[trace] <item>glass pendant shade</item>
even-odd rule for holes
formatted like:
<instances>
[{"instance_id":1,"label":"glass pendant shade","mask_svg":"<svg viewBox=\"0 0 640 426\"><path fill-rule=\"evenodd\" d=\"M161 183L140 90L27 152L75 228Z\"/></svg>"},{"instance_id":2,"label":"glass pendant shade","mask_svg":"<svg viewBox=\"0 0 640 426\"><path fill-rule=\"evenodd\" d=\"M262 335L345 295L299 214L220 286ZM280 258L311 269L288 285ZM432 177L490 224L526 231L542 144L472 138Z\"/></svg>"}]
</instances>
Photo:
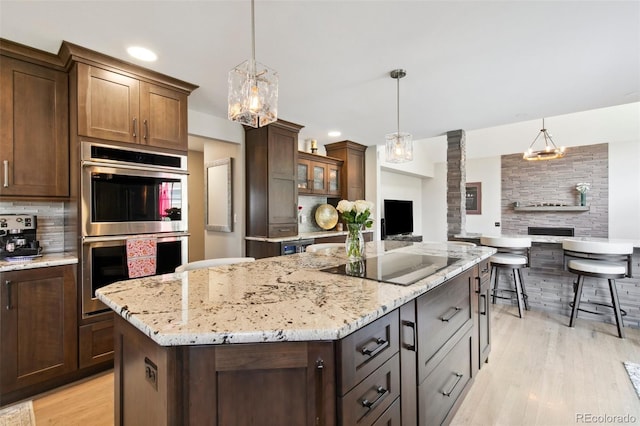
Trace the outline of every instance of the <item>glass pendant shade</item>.
<instances>
[{"instance_id":1,"label":"glass pendant shade","mask_svg":"<svg viewBox=\"0 0 640 426\"><path fill-rule=\"evenodd\" d=\"M276 71L260 63L255 60L255 1L251 0L251 58L232 69L229 73L228 78L228 119L255 128L264 126L277 120L278 86L278 75Z\"/></svg>"},{"instance_id":2,"label":"glass pendant shade","mask_svg":"<svg viewBox=\"0 0 640 426\"><path fill-rule=\"evenodd\" d=\"M228 77L229 90L228 95L228 119L253 127L261 127L277 120L278 84L278 75L276 71L250 59L237 66L230 71Z\"/></svg>"},{"instance_id":3,"label":"glass pendant shade","mask_svg":"<svg viewBox=\"0 0 640 426\"><path fill-rule=\"evenodd\" d=\"M558 148L555 144L551 136L548 132L544 125L544 118L543 121L543 127L531 144L528 150L524 152L523 159L530 161L535 161L556 159L564 157L565 153L565 148L563 147ZM539 150L534 150L533 146L542 134L544 142L544 148Z\"/></svg>"},{"instance_id":4,"label":"glass pendant shade","mask_svg":"<svg viewBox=\"0 0 640 426\"><path fill-rule=\"evenodd\" d=\"M386 152L385 159L387 163L401 163L408 162L413 160L413 154L412 135L404 132L400 132L400 111L399 88L399 83L400 79L406 76L406 71L402 69L396 69L390 72L390 77L396 79L397 85L397 130L396 132L385 135L385 148Z\"/></svg>"},{"instance_id":5,"label":"glass pendant shade","mask_svg":"<svg viewBox=\"0 0 640 426\"><path fill-rule=\"evenodd\" d=\"M412 135L408 133L399 132L396 132L385 135L386 161L390 163L400 163L412 161L413 157Z\"/></svg>"}]
</instances>

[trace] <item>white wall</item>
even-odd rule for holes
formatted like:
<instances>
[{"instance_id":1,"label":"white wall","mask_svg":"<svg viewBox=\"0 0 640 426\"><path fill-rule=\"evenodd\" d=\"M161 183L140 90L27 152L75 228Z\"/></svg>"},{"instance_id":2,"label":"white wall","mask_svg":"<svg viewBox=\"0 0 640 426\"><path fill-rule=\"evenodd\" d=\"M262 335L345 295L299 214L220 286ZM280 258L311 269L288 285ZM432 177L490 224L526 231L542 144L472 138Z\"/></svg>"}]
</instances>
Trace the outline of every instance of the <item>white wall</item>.
<instances>
[{"instance_id":1,"label":"white wall","mask_svg":"<svg viewBox=\"0 0 640 426\"><path fill-rule=\"evenodd\" d=\"M423 184L422 197L423 201L422 222L422 229L423 241L447 241L447 213L446 209L447 203L447 195L446 191L447 187L447 165L443 162L435 164L434 171L434 177L430 179L424 179Z\"/></svg>"},{"instance_id":2,"label":"white wall","mask_svg":"<svg viewBox=\"0 0 640 426\"><path fill-rule=\"evenodd\" d=\"M470 233L480 233L485 234L500 233L500 227L495 227L495 223L501 221L501 160L499 156L496 157L483 158L475 159L467 159L466 166L466 182L481 182L482 200L480 215L474 215L468 214L466 217L466 231Z\"/></svg>"},{"instance_id":3,"label":"white wall","mask_svg":"<svg viewBox=\"0 0 640 426\"><path fill-rule=\"evenodd\" d=\"M629 238L640 239L640 141L609 143L609 238Z\"/></svg>"},{"instance_id":4,"label":"white wall","mask_svg":"<svg viewBox=\"0 0 640 426\"><path fill-rule=\"evenodd\" d=\"M211 140L204 143L204 160L205 164L212 161L230 157L233 158L233 178L232 182L233 200L233 214L234 220L232 232L209 231L205 229L205 258L232 257L237 257L244 256L245 248L244 240L245 232L245 188L244 151L240 144L224 142L215 140Z\"/></svg>"}]
</instances>

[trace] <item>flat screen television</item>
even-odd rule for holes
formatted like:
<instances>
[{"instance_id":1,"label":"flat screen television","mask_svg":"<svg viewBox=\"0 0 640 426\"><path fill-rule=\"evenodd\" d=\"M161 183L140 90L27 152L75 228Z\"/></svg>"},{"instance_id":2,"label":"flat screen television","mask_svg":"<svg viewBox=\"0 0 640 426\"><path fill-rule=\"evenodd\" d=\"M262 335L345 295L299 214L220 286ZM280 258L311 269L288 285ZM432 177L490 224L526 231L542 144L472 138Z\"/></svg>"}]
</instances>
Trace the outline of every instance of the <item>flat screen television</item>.
<instances>
[{"instance_id":1,"label":"flat screen television","mask_svg":"<svg viewBox=\"0 0 640 426\"><path fill-rule=\"evenodd\" d=\"M389 200L385 199L384 203L385 235L392 235L409 234L413 233L413 202L410 200Z\"/></svg>"}]
</instances>

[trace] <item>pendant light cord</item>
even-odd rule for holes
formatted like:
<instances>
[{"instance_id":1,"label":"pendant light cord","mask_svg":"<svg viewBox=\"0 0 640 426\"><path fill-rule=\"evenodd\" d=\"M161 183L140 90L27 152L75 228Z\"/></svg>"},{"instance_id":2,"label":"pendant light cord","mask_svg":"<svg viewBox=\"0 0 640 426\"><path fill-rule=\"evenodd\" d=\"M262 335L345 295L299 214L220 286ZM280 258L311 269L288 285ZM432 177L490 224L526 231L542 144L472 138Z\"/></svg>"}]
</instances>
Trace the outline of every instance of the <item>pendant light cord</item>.
<instances>
[{"instance_id":1,"label":"pendant light cord","mask_svg":"<svg viewBox=\"0 0 640 426\"><path fill-rule=\"evenodd\" d=\"M255 19L254 4L254 0L251 0L251 28L252 48L252 59L255 65Z\"/></svg>"},{"instance_id":2,"label":"pendant light cord","mask_svg":"<svg viewBox=\"0 0 640 426\"><path fill-rule=\"evenodd\" d=\"M400 104L399 97L400 99L399 90L399 84L400 78L395 79L397 80L397 135L399 138L400 134L400 111L399 113Z\"/></svg>"}]
</instances>

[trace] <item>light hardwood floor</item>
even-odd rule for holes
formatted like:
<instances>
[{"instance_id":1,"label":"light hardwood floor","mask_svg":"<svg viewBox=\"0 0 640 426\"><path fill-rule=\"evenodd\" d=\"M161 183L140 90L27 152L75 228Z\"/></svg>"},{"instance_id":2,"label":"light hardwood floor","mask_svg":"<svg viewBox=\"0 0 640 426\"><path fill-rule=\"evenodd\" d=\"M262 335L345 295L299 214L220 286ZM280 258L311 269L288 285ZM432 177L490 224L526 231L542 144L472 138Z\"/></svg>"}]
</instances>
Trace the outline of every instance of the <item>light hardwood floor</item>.
<instances>
[{"instance_id":1,"label":"light hardwood floor","mask_svg":"<svg viewBox=\"0 0 640 426\"><path fill-rule=\"evenodd\" d=\"M492 322L493 342L489 363L484 365L453 421L452 425L503 425L508 426L523 425L558 426L597 423L598 416L631 416L640 424L640 402L622 364L625 360L640 363L640 329L625 328L627 339L619 339L614 325L578 319L575 329L567 328L568 317L529 310L524 319L517 318L517 308L493 304ZM37 425L84 426L113 426L113 374L108 372L33 399ZM610 420L604 424L617 424Z\"/></svg>"}]
</instances>

